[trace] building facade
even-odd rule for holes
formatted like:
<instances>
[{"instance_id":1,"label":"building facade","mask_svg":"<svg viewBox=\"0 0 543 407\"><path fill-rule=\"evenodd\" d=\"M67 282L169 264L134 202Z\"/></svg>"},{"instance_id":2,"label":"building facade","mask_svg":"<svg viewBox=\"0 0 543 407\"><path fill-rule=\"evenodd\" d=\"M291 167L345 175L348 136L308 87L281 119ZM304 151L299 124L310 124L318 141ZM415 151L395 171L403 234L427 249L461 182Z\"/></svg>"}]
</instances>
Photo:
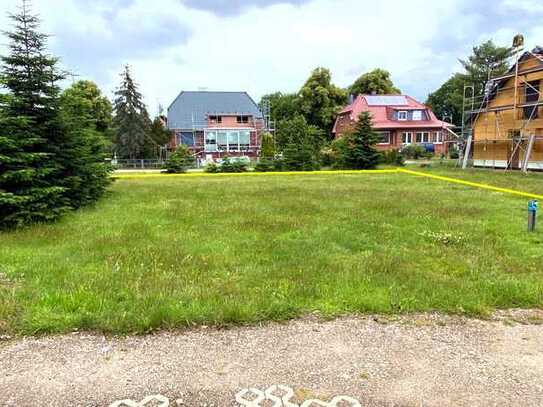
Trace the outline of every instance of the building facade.
<instances>
[{"instance_id":1,"label":"building facade","mask_svg":"<svg viewBox=\"0 0 543 407\"><path fill-rule=\"evenodd\" d=\"M219 159L227 155L231 157L244 157L255 158L259 155L261 143L261 134L265 128L263 116L258 106L246 92L211 92L207 91L185 92L180 93L168 109L167 126L174 133L169 147L173 149L182 144L187 146L196 157L208 161Z\"/></svg>"},{"instance_id":2,"label":"building facade","mask_svg":"<svg viewBox=\"0 0 543 407\"><path fill-rule=\"evenodd\" d=\"M524 53L506 75L494 79L487 88L487 94L475 98L471 104L475 109L467 112L468 121L472 123L471 133L473 137L473 166L500 168L543 170L543 99L542 95L543 73L543 47L536 47L533 51Z\"/></svg>"},{"instance_id":3,"label":"building facade","mask_svg":"<svg viewBox=\"0 0 543 407\"><path fill-rule=\"evenodd\" d=\"M409 145L422 145L429 151L433 152L437 155L447 154L450 143L449 130L453 125L437 119L431 109L408 96L402 95L359 95L346 107L340 112L336 120L333 130L335 138L339 138L345 133L353 130L360 114L367 111L372 115L373 127L381 135L381 141L376 147L380 150L399 150Z\"/></svg>"}]
</instances>

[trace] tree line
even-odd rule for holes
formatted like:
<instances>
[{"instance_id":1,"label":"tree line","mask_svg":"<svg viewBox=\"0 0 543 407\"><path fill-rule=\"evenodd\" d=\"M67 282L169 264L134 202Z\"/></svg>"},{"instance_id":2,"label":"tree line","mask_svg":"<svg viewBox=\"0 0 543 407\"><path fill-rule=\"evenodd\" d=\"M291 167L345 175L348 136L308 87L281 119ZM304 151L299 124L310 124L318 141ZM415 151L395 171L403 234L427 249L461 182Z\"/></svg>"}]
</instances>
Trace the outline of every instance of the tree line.
<instances>
[{"instance_id":1,"label":"tree line","mask_svg":"<svg viewBox=\"0 0 543 407\"><path fill-rule=\"evenodd\" d=\"M353 145L345 141L333 140L332 127L339 112L349 101L349 97L364 94L401 94L401 90L395 86L388 71L378 68L362 75L346 88L342 88L333 84L331 73L328 69L320 67L315 69L299 91L294 93L286 93L278 92L266 95L261 99L261 106L266 100L271 108L271 119L275 124L275 148L287 162L298 162L297 167L307 169L332 164L340 167L345 166L347 161L343 157L346 146ZM448 121L459 127L462 125L462 108L464 96L464 85L473 86L477 95L483 94L490 78L504 74L509 69L510 59L513 54L513 48L497 46L490 40L473 48L473 53L466 59L458 59L464 71L453 74L438 90L429 94L426 103L432 109L439 119Z\"/></svg>"},{"instance_id":2,"label":"tree line","mask_svg":"<svg viewBox=\"0 0 543 407\"><path fill-rule=\"evenodd\" d=\"M152 121L129 66L124 68L112 103L92 81L77 81L62 91L61 86L70 75L59 67L59 59L47 52L47 36L40 31L40 19L31 12L25 1L17 13L9 15L13 28L5 34L8 41L8 51L0 60L0 228L12 228L36 222L52 221L67 211L90 205L104 194L110 181L112 167L108 161L114 155L121 159L156 158L172 136L159 115ZM332 140L331 130L338 113L347 103L350 95L365 94L397 94L401 92L392 82L389 72L379 69L363 74L347 88L336 86L328 69L316 68L298 92L287 94L279 92L264 96L271 106L271 118L276 124L275 136L263 136L262 159L257 169L315 170L322 165L332 165L339 168L371 168L378 163L380 156L373 148L379 138L372 128L371 117L367 114L361 116L354 131L341 140ZM460 124L464 83L473 84L477 92L484 92L489 78L507 72L512 49L498 46L489 41L473 48L473 54L461 62L464 72L456 73L428 98L427 102L441 119L451 116L453 124ZM167 169L173 172L191 162L190 153L185 149L177 153Z\"/></svg>"}]
</instances>

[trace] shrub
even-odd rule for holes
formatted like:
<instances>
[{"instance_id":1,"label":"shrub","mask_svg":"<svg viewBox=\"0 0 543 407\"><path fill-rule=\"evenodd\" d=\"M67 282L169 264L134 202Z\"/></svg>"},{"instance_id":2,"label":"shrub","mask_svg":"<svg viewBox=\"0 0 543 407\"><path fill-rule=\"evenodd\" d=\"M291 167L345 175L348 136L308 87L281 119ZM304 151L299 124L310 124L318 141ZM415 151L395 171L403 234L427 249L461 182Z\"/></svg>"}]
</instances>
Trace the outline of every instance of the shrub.
<instances>
[{"instance_id":1,"label":"shrub","mask_svg":"<svg viewBox=\"0 0 543 407\"><path fill-rule=\"evenodd\" d=\"M382 153L383 163L391 165L403 166L405 165L405 161L404 156L399 150L394 149L394 150L385 151Z\"/></svg>"},{"instance_id":2,"label":"shrub","mask_svg":"<svg viewBox=\"0 0 543 407\"><path fill-rule=\"evenodd\" d=\"M220 168L216 163L212 162L210 163L209 163L205 166L204 171L207 173L218 173L220 172Z\"/></svg>"},{"instance_id":3,"label":"shrub","mask_svg":"<svg viewBox=\"0 0 543 407\"><path fill-rule=\"evenodd\" d=\"M457 147L453 145L449 150L449 158L452 159L458 159L459 157L459 151Z\"/></svg>"},{"instance_id":4,"label":"shrub","mask_svg":"<svg viewBox=\"0 0 543 407\"><path fill-rule=\"evenodd\" d=\"M219 168L219 172L226 173L235 173L246 172L248 168L248 162L240 158L232 160L227 155L223 160Z\"/></svg>"},{"instance_id":5,"label":"shrub","mask_svg":"<svg viewBox=\"0 0 543 407\"><path fill-rule=\"evenodd\" d=\"M402 155L407 158L410 159L416 159L427 158L428 154L426 150L423 146L419 145L408 145L401 150Z\"/></svg>"},{"instance_id":6,"label":"shrub","mask_svg":"<svg viewBox=\"0 0 543 407\"><path fill-rule=\"evenodd\" d=\"M275 171L280 172L285 170L285 166L283 158L282 157L277 159L273 162L274 169Z\"/></svg>"},{"instance_id":7,"label":"shrub","mask_svg":"<svg viewBox=\"0 0 543 407\"><path fill-rule=\"evenodd\" d=\"M324 148L320 151L321 165L325 167L329 167L333 166L336 160L336 155L334 150L332 146L329 146Z\"/></svg>"},{"instance_id":8,"label":"shrub","mask_svg":"<svg viewBox=\"0 0 543 407\"><path fill-rule=\"evenodd\" d=\"M239 173L248 171L249 160L243 157L232 159L226 155L222 160L221 164L219 165L213 162L206 165L204 171L208 173Z\"/></svg>"},{"instance_id":9,"label":"shrub","mask_svg":"<svg viewBox=\"0 0 543 407\"><path fill-rule=\"evenodd\" d=\"M177 147L174 153L172 153L166 162L165 169L167 173L185 173L194 163L194 159L186 145L181 145Z\"/></svg>"},{"instance_id":10,"label":"shrub","mask_svg":"<svg viewBox=\"0 0 543 407\"><path fill-rule=\"evenodd\" d=\"M225 156L219 166L219 172L230 173L237 172L235 171L234 170L234 164L230 159L228 156Z\"/></svg>"},{"instance_id":11,"label":"shrub","mask_svg":"<svg viewBox=\"0 0 543 407\"><path fill-rule=\"evenodd\" d=\"M276 170L274 161L269 159L263 158L256 164L255 169L256 172L271 172Z\"/></svg>"}]
</instances>

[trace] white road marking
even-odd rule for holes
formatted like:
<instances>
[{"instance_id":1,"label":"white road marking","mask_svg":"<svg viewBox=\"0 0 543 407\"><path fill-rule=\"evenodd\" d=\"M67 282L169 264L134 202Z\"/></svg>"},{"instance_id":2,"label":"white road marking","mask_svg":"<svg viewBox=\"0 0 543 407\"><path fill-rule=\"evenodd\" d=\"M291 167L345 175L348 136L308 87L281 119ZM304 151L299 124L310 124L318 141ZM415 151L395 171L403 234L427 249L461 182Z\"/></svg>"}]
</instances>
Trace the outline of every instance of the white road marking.
<instances>
[{"instance_id":1,"label":"white road marking","mask_svg":"<svg viewBox=\"0 0 543 407\"><path fill-rule=\"evenodd\" d=\"M273 402L272 407L338 407L342 402L341 406L350 407L362 407L359 401L349 396L338 396L333 398L330 402L314 399L304 401L301 405L291 402L295 394L293 389L287 386L281 385L274 385L263 391L256 388L247 388L240 391L235 395L235 399L239 407L261 407L264 401ZM146 398L139 402L131 400L121 400L113 403L108 407L169 407L170 403L168 399L161 395L153 395Z\"/></svg>"}]
</instances>

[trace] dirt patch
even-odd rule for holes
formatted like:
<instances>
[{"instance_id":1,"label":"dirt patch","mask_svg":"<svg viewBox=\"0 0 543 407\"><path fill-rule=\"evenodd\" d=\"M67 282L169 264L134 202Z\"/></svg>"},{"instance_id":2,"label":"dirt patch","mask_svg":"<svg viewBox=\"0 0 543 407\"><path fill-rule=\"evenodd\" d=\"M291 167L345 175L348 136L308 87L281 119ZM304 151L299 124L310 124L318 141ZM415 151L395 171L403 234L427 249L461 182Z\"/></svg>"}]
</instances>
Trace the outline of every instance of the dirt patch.
<instances>
[{"instance_id":1,"label":"dirt patch","mask_svg":"<svg viewBox=\"0 0 543 407\"><path fill-rule=\"evenodd\" d=\"M376 317L349 317L326 322L307 319L258 327L242 327L225 330L201 329L185 332L164 332L151 336L108 338L99 335L79 333L63 336L19 339L0 343L0 405L15 406L104 406L121 399L141 400L152 394L161 394L186 406L235 406L235 393L249 387L264 389L278 383L295 389L297 400L313 397L328 398L337 395L347 395L357 398L363 406L519 406L543 406L543 328L541 311L510 311L497 313L487 321L431 314L421 314L394 318Z\"/></svg>"}]
</instances>

